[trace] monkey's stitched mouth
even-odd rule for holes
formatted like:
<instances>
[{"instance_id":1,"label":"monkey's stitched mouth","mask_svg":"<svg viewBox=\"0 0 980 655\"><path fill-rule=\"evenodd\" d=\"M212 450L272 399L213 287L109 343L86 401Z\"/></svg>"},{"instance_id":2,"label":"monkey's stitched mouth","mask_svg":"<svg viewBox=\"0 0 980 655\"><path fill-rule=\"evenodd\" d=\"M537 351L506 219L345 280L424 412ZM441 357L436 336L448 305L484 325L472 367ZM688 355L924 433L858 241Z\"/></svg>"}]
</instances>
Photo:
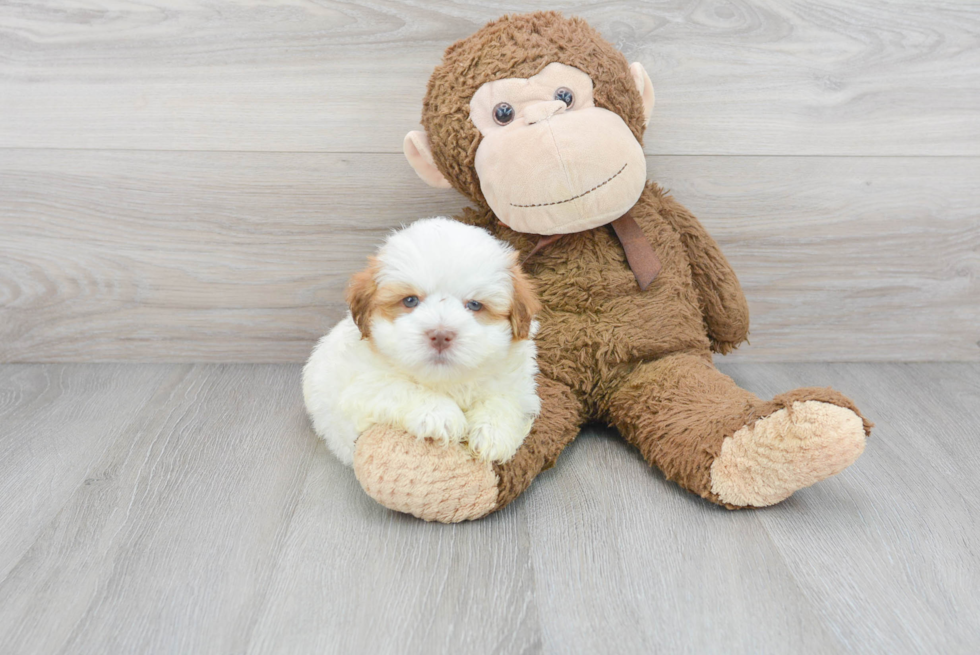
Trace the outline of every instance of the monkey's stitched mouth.
<instances>
[{"instance_id":1,"label":"monkey's stitched mouth","mask_svg":"<svg viewBox=\"0 0 980 655\"><path fill-rule=\"evenodd\" d=\"M512 207L524 208L528 208L548 206L563 204L580 198L594 191L608 183L623 172L628 165L626 162L622 168L606 180L598 184L592 188L582 193L564 200L546 203L532 204L520 204L510 203Z\"/></svg>"}]
</instances>

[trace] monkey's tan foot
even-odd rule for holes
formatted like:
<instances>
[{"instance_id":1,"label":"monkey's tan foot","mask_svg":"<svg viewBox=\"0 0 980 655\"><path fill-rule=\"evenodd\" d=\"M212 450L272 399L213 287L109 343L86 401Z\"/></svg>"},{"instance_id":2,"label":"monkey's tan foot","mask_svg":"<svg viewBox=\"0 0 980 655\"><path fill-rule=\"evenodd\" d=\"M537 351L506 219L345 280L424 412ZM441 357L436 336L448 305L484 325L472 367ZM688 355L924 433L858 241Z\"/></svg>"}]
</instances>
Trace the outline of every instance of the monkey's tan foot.
<instances>
[{"instance_id":1,"label":"monkey's tan foot","mask_svg":"<svg viewBox=\"0 0 980 655\"><path fill-rule=\"evenodd\" d=\"M840 472L854 462L864 451L866 436L866 427L862 417L850 409L826 402L806 400L795 402L743 427L724 440L720 454L711 465L711 490L725 504L731 506L769 506L784 500L794 492Z\"/></svg>"},{"instance_id":2,"label":"monkey's tan foot","mask_svg":"<svg viewBox=\"0 0 980 655\"><path fill-rule=\"evenodd\" d=\"M367 494L387 508L413 515L424 520L451 523L482 518L497 508L499 478L491 464L475 459L467 449L457 444L444 445L428 440L421 440L401 430L384 426L376 426L363 433L356 442L353 467L356 477Z\"/></svg>"}]
</instances>

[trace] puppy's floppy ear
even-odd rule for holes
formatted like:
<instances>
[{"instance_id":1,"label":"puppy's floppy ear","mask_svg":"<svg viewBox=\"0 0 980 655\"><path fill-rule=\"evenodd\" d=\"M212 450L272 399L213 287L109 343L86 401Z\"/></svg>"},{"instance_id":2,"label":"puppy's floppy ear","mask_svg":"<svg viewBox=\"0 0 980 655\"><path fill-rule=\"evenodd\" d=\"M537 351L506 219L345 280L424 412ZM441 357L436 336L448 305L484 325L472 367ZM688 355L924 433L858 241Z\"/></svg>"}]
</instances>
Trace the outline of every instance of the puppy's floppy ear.
<instances>
[{"instance_id":1,"label":"puppy's floppy ear","mask_svg":"<svg viewBox=\"0 0 980 655\"><path fill-rule=\"evenodd\" d=\"M374 299L377 289L376 276L379 266L376 258L370 256L368 268L353 275L348 286L346 297L354 321L360 331L363 338L368 338L370 334L370 321L373 309Z\"/></svg>"},{"instance_id":2,"label":"puppy's floppy ear","mask_svg":"<svg viewBox=\"0 0 980 655\"><path fill-rule=\"evenodd\" d=\"M529 337L532 321L535 314L541 310L541 304L537 298L533 284L516 262L511 269L514 288L514 292L510 316L511 326L514 340L523 340Z\"/></svg>"}]
</instances>

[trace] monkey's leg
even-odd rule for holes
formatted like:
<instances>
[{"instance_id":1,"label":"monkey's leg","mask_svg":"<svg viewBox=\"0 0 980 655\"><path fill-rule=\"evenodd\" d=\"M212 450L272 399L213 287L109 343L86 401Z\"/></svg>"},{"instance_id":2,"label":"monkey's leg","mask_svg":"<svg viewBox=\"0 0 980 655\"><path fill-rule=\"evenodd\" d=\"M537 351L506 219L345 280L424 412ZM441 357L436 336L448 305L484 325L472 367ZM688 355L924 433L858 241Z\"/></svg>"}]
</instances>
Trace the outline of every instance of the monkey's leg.
<instances>
[{"instance_id":1,"label":"monkey's leg","mask_svg":"<svg viewBox=\"0 0 980 655\"><path fill-rule=\"evenodd\" d=\"M551 466L565 446L578 434L583 412L581 404L568 387L539 375L538 393L542 401L541 415L515 456L503 464L493 464L477 460L464 445L444 445L419 439L401 430L385 426L377 426L366 431L357 439L354 456L354 471L365 492L385 507L431 521L450 523L481 518L504 507L521 494L541 471Z\"/></svg>"},{"instance_id":2,"label":"monkey's leg","mask_svg":"<svg viewBox=\"0 0 980 655\"><path fill-rule=\"evenodd\" d=\"M719 372L706 357L689 354L676 354L641 365L630 373L612 395L608 408L611 419L628 441L639 448L648 462L659 467L669 479L711 501L730 508L773 505L796 491L838 473L855 461L862 452L871 427L848 398L829 388L802 388L780 395L768 402L737 386L733 380Z\"/></svg>"}]
</instances>

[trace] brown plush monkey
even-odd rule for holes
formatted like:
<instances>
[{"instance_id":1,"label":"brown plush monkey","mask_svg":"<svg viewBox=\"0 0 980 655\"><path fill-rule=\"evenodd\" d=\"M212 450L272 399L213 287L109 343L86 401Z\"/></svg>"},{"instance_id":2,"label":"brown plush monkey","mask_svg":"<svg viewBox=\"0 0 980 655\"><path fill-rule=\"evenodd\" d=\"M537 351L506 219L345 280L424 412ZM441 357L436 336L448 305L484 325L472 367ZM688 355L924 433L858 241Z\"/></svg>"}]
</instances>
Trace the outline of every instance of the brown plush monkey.
<instances>
[{"instance_id":1,"label":"brown plush monkey","mask_svg":"<svg viewBox=\"0 0 980 655\"><path fill-rule=\"evenodd\" d=\"M538 341L542 414L515 458L492 465L477 462L461 447L443 448L389 428L374 428L358 438L354 470L367 493L386 506L430 520L453 521L478 518L507 505L544 469L549 468L587 420L613 425L671 480L711 501L731 508L767 506L846 468L862 453L871 425L847 398L830 389L800 388L764 402L713 367L711 352L727 353L747 338L749 312L737 278L715 242L689 212L647 179L641 139L655 99L651 82L640 63L630 64L585 21L550 12L505 17L449 47L429 83L421 117L425 132L411 132L405 139L405 154L421 178L433 186L457 189L477 204L459 219L488 229L520 250L543 303Z\"/></svg>"}]
</instances>

